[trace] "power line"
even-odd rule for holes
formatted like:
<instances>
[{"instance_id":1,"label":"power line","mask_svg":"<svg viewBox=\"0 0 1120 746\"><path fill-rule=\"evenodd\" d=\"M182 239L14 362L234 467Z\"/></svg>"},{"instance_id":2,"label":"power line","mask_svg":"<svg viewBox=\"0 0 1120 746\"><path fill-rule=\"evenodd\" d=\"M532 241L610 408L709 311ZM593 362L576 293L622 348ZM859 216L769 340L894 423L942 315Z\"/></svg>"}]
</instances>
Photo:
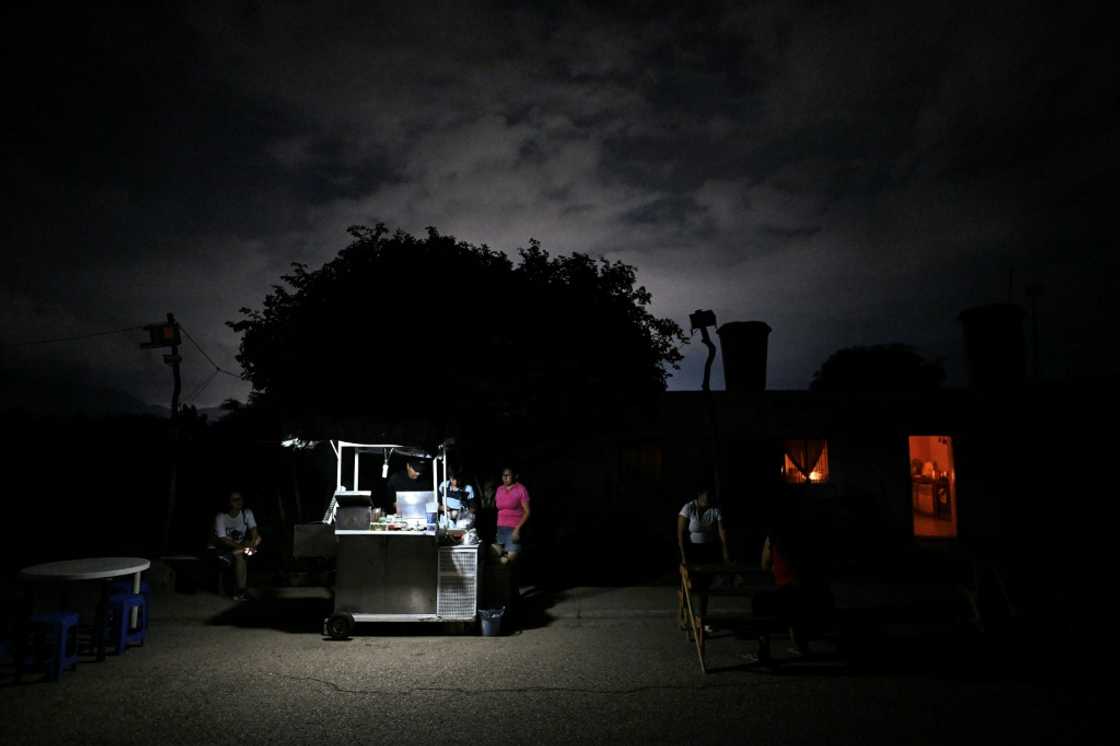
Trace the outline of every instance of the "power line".
<instances>
[{"instance_id":1,"label":"power line","mask_svg":"<svg viewBox=\"0 0 1120 746\"><path fill-rule=\"evenodd\" d=\"M208 387L210 383L214 381L220 371L216 369L211 374L192 390L192 391L184 400L184 405L193 403L196 399Z\"/></svg>"},{"instance_id":2,"label":"power line","mask_svg":"<svg viewBox=\"0 0 1120 746\"><path fill-rule=\"evenodd\" d=\"M216 373L222 373L233 377L242 380L241 376L225 369L218 365L205 351L185 327L179 324L179 328L187 337L203 356L215 369Z\"/></svg>"},{"instance_id":3,"label":"power line","mask_svg":"<svg viewBox=\"0 0 1120 746\"><path fill-rule=\"evenodd\" d=\"M204 358L213 366L214 371L193 390L184 403L193 402L213 381L220 373L243 381L242 376L219 366L190 333L180 323L179 328L187 337ZM148 325L137 325L123 328L94 332L86 334L36 340L14 343L6 346L13 347L24 347L54 343L79 341L98 337L148 329Z\"/></svg>"},{"instance_id":4,"label":"power line","mask_svg":"<svg viewBox=\"0 0 1120 746\"><path fill-rule=\"evenodd\" d=\"M20 347L62 342L76 341L115 334L145 329L145 326L141 325L117 329L72 336L37 340L15 343L8 345L11 347Z\"/></svg>"}]
</instances>

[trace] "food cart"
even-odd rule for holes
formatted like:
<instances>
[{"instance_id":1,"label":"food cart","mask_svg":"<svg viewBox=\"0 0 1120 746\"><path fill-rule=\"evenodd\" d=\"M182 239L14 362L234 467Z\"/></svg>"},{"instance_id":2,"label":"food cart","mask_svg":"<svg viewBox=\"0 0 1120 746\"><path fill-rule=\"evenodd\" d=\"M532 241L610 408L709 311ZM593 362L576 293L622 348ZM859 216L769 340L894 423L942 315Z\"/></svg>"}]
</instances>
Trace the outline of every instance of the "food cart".
<instances>
[{"instance_id":1,"label":"food cart","mask_svg":"<svg viewBox=\"0 0 1120 746\"><path fill-rule=\"evenodd\" d=\"M433 454L411 446L330 441L337 462L335 491L321 523L332 527L336 543L336 565L333 613L324 620L324 634L336 639L348 637L357 622L475 622L477 614L479 547L468 533L438 527L435 518L441 503L446 513L446 495L440 495L439 485L447 474L446 448L442 446ZM398 515L380 516L373 506L373 491L360 489L362 456L380 457L382 480L389 475L390 459L396 456L430 463L430 492L427 480L415 492L398 492Z\"/></svg>"}]
</instances>

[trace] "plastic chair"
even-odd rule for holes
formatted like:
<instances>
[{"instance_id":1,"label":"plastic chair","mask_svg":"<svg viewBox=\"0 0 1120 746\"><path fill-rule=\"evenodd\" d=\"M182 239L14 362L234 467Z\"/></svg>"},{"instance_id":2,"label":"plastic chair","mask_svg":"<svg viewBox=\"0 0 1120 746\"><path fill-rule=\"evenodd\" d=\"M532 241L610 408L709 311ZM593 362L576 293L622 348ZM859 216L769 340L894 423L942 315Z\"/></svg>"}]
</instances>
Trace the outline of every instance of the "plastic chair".
<instances>
[{"instance_id":1,"label":"plastic chair","mask_svg":"<svg viewBox=\"0 0 1120 746\"><path fill-rule=\"evenodd\" d=\"M110 606L113 616L111 627L108 631L115 646L117 655L122 655L131 644L143 645L146 639L148 624L148 610L145 596L141 594L123 593L110 596ZM137 625L136 629L131 628L131 612L133 608L138 608Z\"/></svg>"},{"instance_id":2,"label":"plastic chair","mask_svg":"<svg viewBox=\"0 0 1120 746\"><path fill-rule=\"evenodd\" d=\"M79 613L62 611L36 614L31 617L32 626L44 625L50 636L50 646L47 661L48 680L59 681L63 670L77 667L79 661L77 631L79 620ZM28 661L16 661L22 667L27 665Z\"/></svg>"}]
</instances>

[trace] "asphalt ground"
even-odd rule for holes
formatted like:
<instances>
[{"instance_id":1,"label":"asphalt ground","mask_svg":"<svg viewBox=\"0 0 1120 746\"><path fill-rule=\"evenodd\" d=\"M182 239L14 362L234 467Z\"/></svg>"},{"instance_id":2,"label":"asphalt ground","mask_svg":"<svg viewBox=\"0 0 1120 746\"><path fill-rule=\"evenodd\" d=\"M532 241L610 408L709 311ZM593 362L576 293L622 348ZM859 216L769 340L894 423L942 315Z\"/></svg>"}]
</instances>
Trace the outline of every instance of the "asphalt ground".
<instances>
[{"instance_id":1,"label":"asphalt ground","mask_svg":"<svg viewBox=\"0 0 1120 746\"><path fill-rule=\"evenodd\" d=\"M16 685L9 674L0 684L0 743L6 744L391 743L862 743L1093 743L1103 697L1087 670L1068 655L1042 654L1052 647L917 627L878 631L848 650L823 642L819 656L768 670L754 668L743 658L756 644L728 630L718 631L709 644L709 674L700 671L694 650L673 619L673 586L579 589L529 595L523 628L509 636L485 637L421 625L361 626L350 640L332 642L320 633L329 602L313 588L260 594L258 600L238 605L211 594L156 594L148 644L98 664L89 657L55 684L32 674ZM786 641L778 638L774 651L784 657Z\"/></svg>"}]
</instances>

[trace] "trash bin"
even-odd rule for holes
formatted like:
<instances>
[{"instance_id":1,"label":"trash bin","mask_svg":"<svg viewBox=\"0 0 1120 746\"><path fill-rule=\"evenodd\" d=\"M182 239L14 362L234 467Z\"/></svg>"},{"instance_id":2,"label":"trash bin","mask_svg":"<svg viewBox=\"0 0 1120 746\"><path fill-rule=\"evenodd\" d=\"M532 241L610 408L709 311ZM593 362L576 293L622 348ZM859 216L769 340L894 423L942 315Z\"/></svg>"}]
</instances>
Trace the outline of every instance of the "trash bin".
<instances>
[{"instance_id":1,"label":"trash bin","mask_svg":"<svg viewBox=\"0 0 1120 746\"><path fill-rule=\"evenodd\" d=\"M505 610L505 606L497 609L481 609L479 612L481 623L482 636L499 636L501 629L501 623Z\"/></svg>"}]
</instances>

